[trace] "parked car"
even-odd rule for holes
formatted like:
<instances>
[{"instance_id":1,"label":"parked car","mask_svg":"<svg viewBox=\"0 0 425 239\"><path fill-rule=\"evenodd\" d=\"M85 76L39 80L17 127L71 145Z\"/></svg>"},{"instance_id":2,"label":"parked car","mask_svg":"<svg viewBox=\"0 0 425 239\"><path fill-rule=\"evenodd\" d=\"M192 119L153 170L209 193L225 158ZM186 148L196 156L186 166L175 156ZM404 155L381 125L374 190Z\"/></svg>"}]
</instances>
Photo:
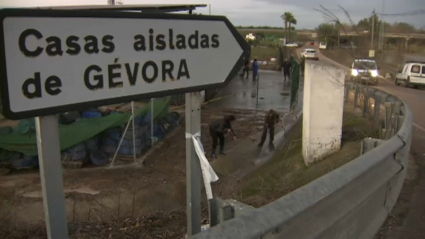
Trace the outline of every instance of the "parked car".
<instances>
[{"instance_id":1,"label":"parked car","mask_svg":"<svg viewBox=\"0 0 425 239\"><path fill-rule=\"evenodd\" d=\"M327 44L324 42L320 42L319 45L319 49L327 49Z\"/></svg>"},{"instance_id":2,"label":"parked car","mask_svg":"<svg viewBox=\"0 0 425 239\"><path fill-rule=\"evenodd\" d=\"M395 78L395 82L393 82L397 85L400 85L400 83L403 83L405 87L413 86L416 87L420 86L425 85L425 62L413 61L409 61L404 64L403 68L400 68Z\"/></svg>"},{"instance_id":3,"label":"parked car","mask_svg":"<svg viewBox=\"0 0 425 239\"><path fill-rule=\"evenodd\" d=\"M317 53L315 49L305 49L300 55L301 59L308 59L319 60L318 54Z\"/></svg>"},{"instance_id":4,"label":"parked car","mask_svg":"<svg viewBox=\"0 0 425 239\"><path fill-rule=\"evenodd\" d=\"M360 59L354 59L356 60L352 63L351 72L351 79L354 80L358 80L362 82L363 83L371 83L377 85L378 83L379 69L374 59L362 58Z\"/></svg>"},{"instance_id":5,"label":"parked car","mask_svg":"<svg viewBox=\"0 0 425 239\"><path fill-rule=\"evenodd\" d=\"M287 47L298 47L298 44L295 42L290 42L284 45Z\"/></svg>"}]
</instances>

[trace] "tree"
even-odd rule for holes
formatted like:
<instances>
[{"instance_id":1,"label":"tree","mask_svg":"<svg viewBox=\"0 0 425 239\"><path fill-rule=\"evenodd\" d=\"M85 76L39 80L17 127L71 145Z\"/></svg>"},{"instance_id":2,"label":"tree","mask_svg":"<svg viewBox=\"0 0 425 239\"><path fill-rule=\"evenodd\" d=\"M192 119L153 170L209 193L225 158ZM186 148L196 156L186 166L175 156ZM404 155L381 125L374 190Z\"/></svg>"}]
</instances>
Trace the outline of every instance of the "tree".
<instances>
[{"instance_id":1,"label":"tree","mask_svg":"<svg viewBox=\"0 0 425 239\"><path fill-rule=\"evenodd\" d=\"M378 14L373 14L371 17L362 19L358 22L357 26L360 31L371 31L372 27L372 23L374 20L374 28L375 30L379 29L379 27L382 22L377 15Z\"/></svg>"},{"instance_id":2,"label":"tree","mask_svg":"<svg viewBox=\"0 0 425 239\"><path fill-rule=\"evenodd\" d=\"M291 12L285 12L285 13L281 15L281 19L284 21L285 25L285 38L287 43L288 39L288 25L290 25L290 22L294 22L294 20L296 25L296 20Z\"/></svg>"},{"instance_id":3,"label":"tree","mask_svg":"<svg viewBox=\"0 0 425 239\"><path fill-rule=\"evenodd\" d=\"M295 31L295 28L290 26L292 25L290 24L296 25L297 23L297 21L295 17L291 14L292 15L288 23L289 24L288 33L288 38L290 38L290 33L292 28L294 28Z\"/></svg>"},{"instance_id":4,"label":"tree","mask_svg":"<svg viewBox=\"0 0 425 239\"><path fill-rule=\"evenodd\" d=\"M397 33L411 33L416 31L415 27L413 25L403 22L397 22L390 26L391 31Z\"/></svg>"},{"instance_id":5,"label":"tree","mask_svg":"<svg viewBox=\"0 0 425 239\"><path fill-rule=\"evenodd\" d=\"M363 18L365 19L360 20L357 25L358 29L361 30L370 30L370 27L371 25L368 18Z\"/></svg>"},{"instance_id":6,"label":"tree","mask_svg":"<svg viewBox=\"0 0 425 239\"><path fill-rule=\"evenodd\" d=\"M333 44L337 41L338 33L337 29L335 25L336 24L329 23L321 23L316 29L319 39L327 41L329 45L335 45Z\"/></svg>"},{"instance_id":7,"label":"tree","mask_svg":"<svg viewBox=\"0 0 425 239\"><path fill-rule=\"evenodd\" d=\"M345 32L343 31L348 32L349 32L353 30L353 28L350 24L344 23L339 23L339 27L340 31Z\"/></svg>"},{"instance_id":8,"label":"tree","mask_svg":"<svg viewBox=\"0 0 425 239\"><path fill-rule=\"evenodd\" d=\"M371 31L372 27L373 15L372 17L363 19L358 22L357 27L360 31ZM390 30L391 26L390 24L379 19L379 18L376 14L374 15L375 19L375 24L374 28L376 32L379 32L379 30L378 30L381 26L381 24L384 24L384 29Z\"/></svg>"}]
</instances>

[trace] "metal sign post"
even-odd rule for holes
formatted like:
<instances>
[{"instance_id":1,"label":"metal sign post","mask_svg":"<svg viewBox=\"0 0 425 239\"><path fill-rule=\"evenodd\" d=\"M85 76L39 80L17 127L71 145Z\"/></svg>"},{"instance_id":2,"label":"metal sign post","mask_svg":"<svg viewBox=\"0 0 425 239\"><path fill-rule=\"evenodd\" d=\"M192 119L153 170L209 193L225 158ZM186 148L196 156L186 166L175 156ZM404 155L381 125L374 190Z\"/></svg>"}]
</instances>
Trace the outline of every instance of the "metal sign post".
<instances>
[{"instance_id":1,"label":"metal sign post","mask_svg":"<svg viewBox=\"0 0 425 239\"><path fill-rule=\"evenodd\" d=\"M186 93L185 96L186 139L186 174L187 216L187 233L188 237L196 234L201 231L201 190L202 176L200 162L196 153L191 136L201 131L200 125L201 121L201 96L200 92L194 92L192 93Z\"/></svg>"},{"instance_id":2,"label":"metal sign post","mask_svg":"<svg viewBox=\"0 0 425 239\"><path fill-rule=\"evenodd\" d=\"M65 200L61 160L58 121L57 116L46 116L44 117L36 117L36 123L37 141L40 173L44 210L44 214L47 234L48 238L61 238L65 239L68 238L67 219Z\"/></svg>"},{"instance_id":3,"label":"metal sign post","mask_svg":"<svg viewBox=\"0 0 425 239\"><path fill-rule=\"evenodd\" d=\"M135 119L134 102L135 101L131 101L131 105L132 119L132 132L133 148L133 159L135 163L136 161L136 136Z\"/></svg>"},{"instance_id":4,"label":"metal sign post","mask_svg":"<svg viewBox=\"0 0 425 239\"><path fill-rule=\"evenodd\" d=\"M200 131L200 91L222 87L235 77L250 53L250 47L227 18L220 16L211 16L155 13L143 14L132 12L96 12L80 10L0 9L0 18L0 92L4 116L9 119L20 119L37 117L38 147L39 151L46 222L50 238L67 238L66 215L60 159L60 143L57 118L49 115L105 105L186 93L186 120L187 133L194 134ZM192 142L187 140L188 235L192 235L200 232L201 198L201 176L200 163L195 153ZM134 116L134 108L132 104L132 116Z\"/></svg>"},{"instance_id":5,"label":"metal sign post","mask_svg":"<svg viewBox=\"0 0 425 239\"><path fill-rule=\"evenodd\" d=\"M150 111L151 117L150 122L151 120L150 124L151 132L151 146L152 148L155 143L154 138L154 98L151 98L150 103Z\"/></svg>"}]
</instances>

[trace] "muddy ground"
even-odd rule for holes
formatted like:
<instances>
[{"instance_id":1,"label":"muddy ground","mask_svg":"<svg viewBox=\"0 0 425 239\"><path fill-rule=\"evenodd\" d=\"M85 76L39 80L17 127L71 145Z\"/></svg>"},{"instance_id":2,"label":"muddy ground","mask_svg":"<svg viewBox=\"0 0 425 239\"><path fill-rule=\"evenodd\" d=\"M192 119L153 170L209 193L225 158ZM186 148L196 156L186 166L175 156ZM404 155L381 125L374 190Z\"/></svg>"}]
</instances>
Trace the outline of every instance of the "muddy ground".
<instances>
[{"instance_id":1,"label":"muddy ground","mask_svg":"<svg viewBox=\"0 0 425 239\"><path fill-rule=\"evenodd\" d=\"M344 108L342 138L340 151L333 154L320 161L315 163L308 167L305 165L302 153L302 121L299 121L282 147L276 153L272 160L254 173L246 177L234 195L235 198L247 204L257 207L263 206L297 189L330 172L358 157L361 145L360 141L364 138L369 137L374 137L374 132L371 123L361 116L361 112L348 104Z\"/></svg>"},{"instance_id":2,"label":"muddy ground","mask_svg":"<svg viewBox=\"0 0 425 239\"><path fill-rule=\"evenodd\" d=\"M64 170L64 179L68 218L70 222L80 222L87 223L73 233L81 233L75 238L89 238L90 225L94 223L96 228L103 228L104 223L110 223L112 238L135 238L123 235L135 235L129 231L137 231L138 235L146 234L146 238L172 238L176 238L184 232L185 218L185 149L186 145L184 121L167 138L158 143L158 147L145 159L143 167L131 166L120 166L116 168L89 168ZM0 238L27 238L24 234L43 237L44 226L43 219L43 208L39 175L37 170L17 171L0 177L0 209L1 213L0 220L2 227L0 231ZM223 110L205 105L202 112L202 138L205 149L209 155L212 143L208 133L208 123L221 118L225 115L234 114L238 120L232 126L239 137L235 142L229 135L227 139L226 149L230 149L241 140L250 139L260 131L264 117L264 112L252 110L239 110L235 109ZM100 238L110 238L107 230ZM128 229L121 229L115 234L116 227L122 227ZM156 225L146 227L146 223ZM151 228L146 233L145 228Z\"/></svg>"},{"instance_id":3,"label":"muddy ground","mask_svg":"<svg viewBox=\"0 0 425 239\"><path fill-rule=\"evenodd\" d=\"M71 238L88 239L99 238L184 238L186 230L184 171L184 141L179 134L184 132L181 126L174 135L164 141L164 145L147 160L146 167L139 169L130 168L95 172L90 171L80 172L76 170L66 172L67 198L69 213L69 227ZM301 146L302 119L291 131L286 142L282 148L276 148L276 154L272 161L244 178L232 177L222 177L220 181L213 185L215 194L222 198L234 198L254 206L262 206L331 171L357 157L360 150L360 139L367 136L371 126L357 116L352 109L344 114L344 126L341 151L308 168L302 163ZM9 201L12 211L8 218L2 217L2 226L8 223L9 227L0 229L0 238L45 238L44 223L40 220L29 225L20 223L18 229L12 219L20 214L30 219L32 205L37 202L41 214L42 209L41 198L31 198L30 192L36 189L34 185L21 184L13 190L9 190ZM251 121L235 123L235 129L241 137L248 137L258 132L262 116L260 112L249 113ZM247 111L230 110L223 112L208 109L204 111L202 122L207 122L226 113L231 113L243 118ZM27 173L20 175L12 175L8 177L33 177L32 183L36 183L36 175ZM204 203L203 222L208 224L206 208ZM229 149L238 143L232 140L229 144ZM7 196L2 189L1 193L4 203ZM140 209L149 205L150 209L144 211ZM177 142L175 145L165 141ZM205 138L206 145L211 143ZM2 213L6 209L3 204Z\"/></svg>"}]
</instances>

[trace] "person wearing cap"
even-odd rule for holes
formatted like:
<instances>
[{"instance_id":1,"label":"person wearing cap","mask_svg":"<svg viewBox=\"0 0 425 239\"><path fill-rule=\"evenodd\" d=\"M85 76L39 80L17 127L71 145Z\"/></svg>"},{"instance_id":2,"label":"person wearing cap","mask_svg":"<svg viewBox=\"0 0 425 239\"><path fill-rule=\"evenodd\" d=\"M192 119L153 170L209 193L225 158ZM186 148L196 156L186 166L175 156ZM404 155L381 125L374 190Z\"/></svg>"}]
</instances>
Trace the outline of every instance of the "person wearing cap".
<instances>
[{"instance_id":1,"label":"person wearing cap","mask_svg":"<svg viewBox=\"0 0 425 239\"><path fill-rule=\"evenodd\" d=\"M269 141L269 145L273 145L274 138L274 134L275 126L279 123L280 117L280 116L277 112L272 109L271 108L267 114L266 114L265 118L265 122L263 128L263 133L261 137L261 141L258 145L259 147L263 146L267 136L267 132L269 131L269 137L270 137Z\"/></svg>"},{"instance_id":2,"label":"person wearing cap","mask_svg":"<svg viewBox=\"0 0 425 239\"><path fill-rule=\"evenodd\" d=\"M235 120L235 116L231 115L227 116L224 116L222 120L218 120L211 123L209 127L209 131L212 138L213 143L212 144L212 157L216 159L217 158L216 154L216 150L218 143L219 140L220 142L220 154L225 155L224 149L225 141L225 135L228 133L232 134L233 137L236 141L236 135L233 130L231 124Z\"/></svg>"}]
</instances>

